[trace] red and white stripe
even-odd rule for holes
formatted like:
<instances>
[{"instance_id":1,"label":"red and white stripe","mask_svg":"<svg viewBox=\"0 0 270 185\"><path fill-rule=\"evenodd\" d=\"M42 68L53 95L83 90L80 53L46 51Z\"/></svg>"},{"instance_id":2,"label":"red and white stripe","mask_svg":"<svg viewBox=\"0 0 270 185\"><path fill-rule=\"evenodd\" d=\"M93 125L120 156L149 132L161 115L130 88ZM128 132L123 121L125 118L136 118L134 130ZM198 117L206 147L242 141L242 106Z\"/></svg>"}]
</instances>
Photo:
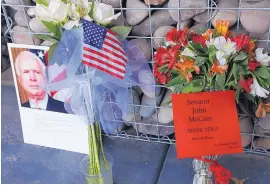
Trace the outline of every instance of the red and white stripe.
<instances>
[{"instance_id":1,"label":"red and white stripe","mask_svg":"<svg viewBox=\"0 0 270 185\"><path fill-rule=\"evenodd\" d=\"M110 30L108 30L101 49L96 48L90 45L84 43L83 48L83 58L82 62L87 65L98 69L104 72L106 72L113 76L123 79L124 76L126 71L125 69L126 67L127 57L124 51L121 47L120 43L117 39L116 35Z\"/></svg>"}]
</instances>

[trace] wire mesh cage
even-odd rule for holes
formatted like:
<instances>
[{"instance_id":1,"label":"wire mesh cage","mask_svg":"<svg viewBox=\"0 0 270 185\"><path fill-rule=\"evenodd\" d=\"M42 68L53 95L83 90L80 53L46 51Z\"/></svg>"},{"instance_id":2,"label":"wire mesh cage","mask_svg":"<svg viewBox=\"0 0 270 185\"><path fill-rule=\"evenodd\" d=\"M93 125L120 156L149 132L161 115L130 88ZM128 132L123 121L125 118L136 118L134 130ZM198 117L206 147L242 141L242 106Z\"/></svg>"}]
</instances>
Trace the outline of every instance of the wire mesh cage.
<instances>
[{"instance_id":1,"label":"wire mesh cage","mask_svg":"<svg viewBox=\"0 0 270 185\"><path fill-rule=\"evenodd\" d=\"M163 38L168 31L173 28L181 29L185 27L198 31L212 27L216 19L228 19L231 23L231 30L236 33L248 33L252 38L257 39L257 46L270 50L270 29L269 25L270 17L270 0L100 0L103 2L112 5L116 12L121 12L121 16L117 20L113 21L112 25L119 25L132 26L132 30L127 39L130 40L135 40L144 54L151 68L153 68L153 56L155 51L163 42ZM119 115L117 108L117 104L111 100L106 102L109 106L108 112L110 112L108 125L105 125L105 136L114 137L170 144L175 144L172 107L164 103L172 92L161 85L156 84L153 74L142 74L141 75L142 80L149 80L148 87L155 87L155 92L148 94L147 89L140 89L138 86L134 87L130 86L128 110L128 115ZM4 31L4 36L10 39L13 43L42 45L49 46L48 42L43 42L35 37L36 34L50 34L38 22L34 16L33 9L35 3L30 0L4 0L1 5L2 9L2 14L5 19L7 27ZM260 120L249 117L241 113L239 116L244 151L259 154L270 155L270 122L269 116Z\"/></svg>"}]
</instances>

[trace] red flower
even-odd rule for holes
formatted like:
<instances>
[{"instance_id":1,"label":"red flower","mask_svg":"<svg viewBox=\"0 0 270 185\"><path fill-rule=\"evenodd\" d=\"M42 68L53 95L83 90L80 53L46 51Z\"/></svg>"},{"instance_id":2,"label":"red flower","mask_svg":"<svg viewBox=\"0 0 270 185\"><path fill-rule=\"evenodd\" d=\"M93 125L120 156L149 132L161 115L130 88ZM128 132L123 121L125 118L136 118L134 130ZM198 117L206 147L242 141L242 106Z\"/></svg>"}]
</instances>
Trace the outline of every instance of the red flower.
<instances>
[{"instance_id":1,"label":"red flower","mask_svg":"<svg viewBox=\"0 0 270 185\"><path fill-rule=\"evenodd\" d=\"M166 41L170 43L171 41L174 44L180 44L182 46L186 46L188 44L188 40L187 35L188 29L185 28L184 30L178 30L174 28L175 29L173 29L166 34Z\"/></svg>"},{"instance_id":2,"label":"red flower","mask_svg":"<svg viewBox=\"0 0 270 185\"><path fill-rule=\"evenodd\" d=\"M236 47L237 51L239 51L244 48L247 47L248 47L249 41L249 36L244 34L238 34L234 39L233 37L233 41L236 43Z\"/></svg>"},{"instance_id":3,"label":"red flower","mask_svg":"<svg viewBox=\"0 0 270 185\"><path fill-rule=\"evenodd\" d=\"M153 69L154 75L159 83L164 85L170 81L171 80L171 76L170 73L163 73L160 71L159 70L157 66L154 66L154 71Z\"/></svg>"},{"instance_id":4,"label":"red flower","mask_svg":"<svg viewBox=\"0 0 270 185\"><path fill-rule=\"evenodd\" d=\"M206 46L206 42L205 44L206 41L204 37L205 36L199 35L195 35L193 36L192 37L192 41L195 43L199 43L203 46Z\"/></svg>"},{"instance_id":5,"label":"red flower","mask_svg":"<svg viewBox=\"0 0 270 185\"><path fill-rule=\"evenodd\" d=\"M155 64L156 66L160 67L164 65L168 64L168 70L172 69L177 59L177 55L178 57L180 54L180 45L176 45L174 46L168 50L167 48L163 48L163 47L158 48L154 56Z\"/></svg>"},{"instance_id":6,"label":"red flower","mask_svg":"<svg viewBox=\"0 0 270 185\"><path fill-rule=\"evenodd\" d=\"M238 81L241 86L246 92L250 93L251 89L251 87L250 87L253 83L253 78L249 77L248 78L247 80L241 79Z\"/></svg>"},{"instance_id":7,"label":"red flower","mask_svg":"<svg viewBox=\"0 0 270 185\"><path fill-rule=\"evenodd\" d=\"M251 61L248 62L248 66L251 71L255 71L256 68L260 66L260 62L259 62L255 60Z\"/></svg>"}]
</instances>

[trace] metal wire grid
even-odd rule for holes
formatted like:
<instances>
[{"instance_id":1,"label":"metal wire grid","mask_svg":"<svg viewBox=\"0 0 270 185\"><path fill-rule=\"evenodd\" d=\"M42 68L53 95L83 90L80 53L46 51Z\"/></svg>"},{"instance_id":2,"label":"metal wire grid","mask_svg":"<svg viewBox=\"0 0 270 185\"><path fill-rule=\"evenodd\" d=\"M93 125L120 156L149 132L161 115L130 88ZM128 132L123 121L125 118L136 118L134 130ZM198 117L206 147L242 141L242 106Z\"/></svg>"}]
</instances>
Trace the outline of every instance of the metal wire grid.
<instances>
[{"instance_id":1,"label":"metal wire grid","mask_svg":"<svg viewBox=\"0 0 270 185\"><path fill-rule=\"evenodd\" d=\"M181 17L180 10L191 10L200 9L207 10L209 20L205 23L208 28L212 27L211 26L211 19L214 17L212 13L216 10L237 10L237 33L239 32L240 24L240 16L242 10L257 10L270 11L270 7L268 8L244 8L240 6L243 0L239 0L239 7L229 8L223 8L217 7L218 0L208 0L207 7L197 8L188 8L180 7L181 0L178 1L178 6L174 8L168 8L157 6L150 6L149 2L147 8L127 8L122 6L122 0L119 0L120 8L115 8L116 11L121 11L122 20L123 25L125 25L125 11L130 10L138 10L136 11L144 10L148 10L150 36L141 36L131 35L126 38L129 39L137 39L141 38L150 40L152 60L155 51L153 47L153 39L163 37L157 37L153 36L152 27L152 12L159 10L170 10L168 9L178 10L178 14L177 29L178 29L181 22ZM117 119L114 117L113 121L116 126L118 122L126 123L132 126L134 128L127 129L122 131L115 134L110 134L106 133L105 135L112 138L117 137L117 138L134 139L142 141L154 142L168 144L175 144L174 135L164 136L157 135L157 136L150 135L146 132L142 133L138 131L138 126L142 125L156 127L159 134L161 128L169 128L173 129L173 125L166 125L158 123L158 120L156 125L146 123L142 123L135 120L129 122ZM26 10L29 8L34 7L34 5L30 6L23 4L22 0L20 0L21 4L19 5L7 4L2 1L1 8L2 6L2 15L4 15L8 29L5 33L5 36L9 38L14 42L12 34L19 31L13 31L12 28L14 25L13 19L8 16L7 7L14 7L22 9L27 21ZM254 119L254 123L253 133L240 133L243 135L252 136L252 141L250 145L243 150L246 152L251 153L262 154L270 156L270 151L268 151L264 148L253 148L254 141L256 137L270 138L270 134L268 135L261 135L255 134L255 129L258 125L259 119ZM136 113L134 108L146 107L151 108L154 106L139 105L135 105L132 93L130 93L132 102L127 105L132 106L134 115L134 117ZM260 42L266 42L266 46L265 49L270 50L270 26L268 32L267 40L257 40ZM28 23L27 27L28 31L26 32L19 32L31 35L40 34L49 34L47 33L36 33L32 32ZM159 106L155 104L154 108L156 111L161 108L168 107L172 106ZM153 84L149 84L149 86L159 87L163 87L165 86ZM111 105L111 109L113 110L112 105L117 104L112 101L106 103ZM149 65L153 67L153 60L149 61ZM131 83L129 88L132 89ZM155 102L157 102L156 97L155 98ZM34 44L34 38L33 41Z\"/></svg>"}]
</instances>

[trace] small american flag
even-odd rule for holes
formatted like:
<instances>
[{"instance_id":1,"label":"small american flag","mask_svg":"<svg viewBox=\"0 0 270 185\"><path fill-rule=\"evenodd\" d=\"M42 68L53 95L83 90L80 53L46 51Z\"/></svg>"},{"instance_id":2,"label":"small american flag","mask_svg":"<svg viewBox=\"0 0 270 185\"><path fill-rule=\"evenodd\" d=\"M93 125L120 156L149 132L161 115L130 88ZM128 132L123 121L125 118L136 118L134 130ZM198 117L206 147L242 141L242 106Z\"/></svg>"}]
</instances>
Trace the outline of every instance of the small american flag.
<instances>
[{"instance_id":1,"label":"small american flag","mask_svg":"<svg viewBox=\"0 0 270 185\"><path fill-rule=\"evenodd\" d=\"M124 51L121 47L121 45L116 36L116 34L109 29L99 26L89 21L82 19L84 34L83 55L82 62L87 65L100 70L118 78L123 79L126 71L126 67L127 57Z\"/></svg>"}]
</instances>

